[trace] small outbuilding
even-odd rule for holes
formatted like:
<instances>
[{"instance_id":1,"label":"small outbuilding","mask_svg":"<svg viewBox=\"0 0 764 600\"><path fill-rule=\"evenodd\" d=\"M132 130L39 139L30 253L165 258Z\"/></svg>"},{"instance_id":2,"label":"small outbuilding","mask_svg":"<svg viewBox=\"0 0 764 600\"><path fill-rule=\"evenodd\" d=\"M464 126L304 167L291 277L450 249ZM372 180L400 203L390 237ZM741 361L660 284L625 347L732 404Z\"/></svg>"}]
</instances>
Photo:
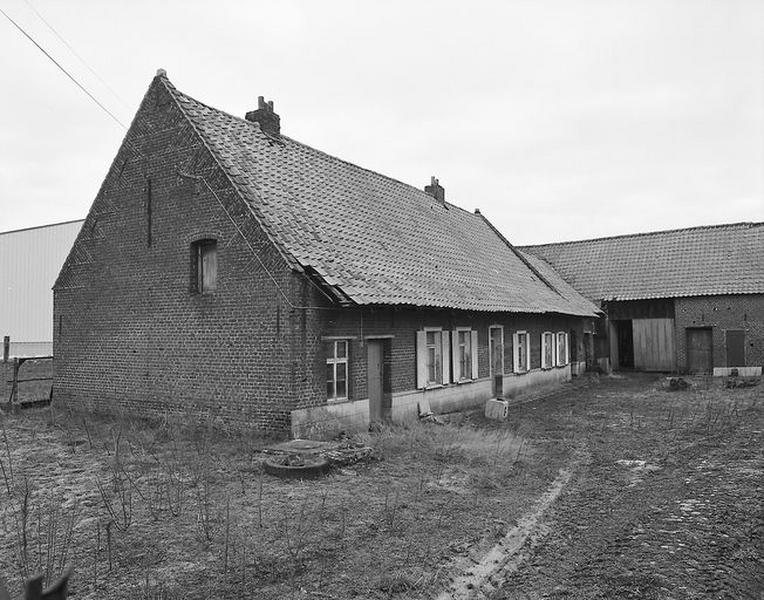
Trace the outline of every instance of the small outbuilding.
<instances>
[{"instance_id":1,"label":"small outbuilding","mask_svg":"<svg viewBox=\"0 0 764 600\"><path fill-rule=\"evenodd\" d=\"M606 316L598 325L598 356L607 359L614 369L727 374L734 368L740 373L759 374L764 363L764 222L745 222L523 247L523 251L545 260L578 291L600 306Z\"/></svg>"}]
</instances>

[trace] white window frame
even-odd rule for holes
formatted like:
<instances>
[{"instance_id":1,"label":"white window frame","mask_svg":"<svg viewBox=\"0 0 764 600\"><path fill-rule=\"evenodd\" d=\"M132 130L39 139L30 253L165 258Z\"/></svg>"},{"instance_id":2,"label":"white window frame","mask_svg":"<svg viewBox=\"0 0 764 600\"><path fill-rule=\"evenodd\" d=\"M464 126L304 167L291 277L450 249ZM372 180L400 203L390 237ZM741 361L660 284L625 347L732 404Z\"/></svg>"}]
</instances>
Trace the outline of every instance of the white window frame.
<instances>
[{"instance_id":1,"label":"white window frame","mask_svg":"<svg viewBox=\"0 0 764 600\"><path fill-rule=\"evenodd\" d=\"M546 331L541 334L541 369L550 369L555 366L556 356L556 336L554 332ZM547 350L551 345L551 350L550 354L551 358L551 363L548 362L546 358Z\"/></svg>"},{"instance_id":2,"label":"white window frame","mask_svg":"<svg viewBox=\"0 0 764 600\"><path fill-rule=\"evenodd\" d=\"M469 327L457 327L452 331L451 338L452 345L453 379L454 383L462 383L471 382L478 379L478 355L477 351L478 347L477 332ZM461 334L469 334L464 336L467 341L469 355L470 359L468 373L462 373L461 362L461 347L464 345L460 343Z\"/></svg>"},{"instance_id":3,"label":"white window frame","mask_svg":"<svg viewBox=\"0 0 764 600\"><path fill-rule=\"evenodd\" d=\"M442 386L449 383L451 375L451 360L449 331L439 327L426 327L416 332L416 347L417 389L427 389ZM441 376L440 381L430 381L429 374L429 350L432 346L437 352L438 347L437 343L434 345L427 343L427 336L430 332L440 336L440 342Z\"/></svg>"},{"instance_id":4,"label":"white window frame","mask_svg":"<svg viewBox=\"0 0 764 600\"><path fill-rule=\"evenodd\" d=\"M514 372L518 374L529 372L531 368L530 337L529 333L524 330L514 332L513 337L513 362ZM525 347L525 365L520 365L519 347L521 338L523 339Z\"/></svg>"},{"instance_id":5,"label":"white window frame","mask_svg":"<svg viewBox=\"0 0 764 600\"><path fill-rule=\"evenodd\" d=\"M570 359L569 336L567 332L559 331L556 335L555 357L557 366L561 367L570 364ZM560 354L560 340L563 339L565 353L561 358Z\"/></svg>"},{"instance_id":6,"label":"white window frame","mask_svg":"<svg viewBox=\"0 0 764 600\"><path fill-rule=\"evenodd\" d=\"M327 402L339 402L349 400L349 358L350 344L347 338L330 340L326 342L332 350L331 354L327 353L326 364L332 366L332 380L327 379L327 383L333 382L334 395L330 397L327 389ZM345 395L341 396L337 395L337 366L341 364L345 364ZM344 344L345 350L344 357L338 356L338 344Z\"/></svg>"}]
</instances>

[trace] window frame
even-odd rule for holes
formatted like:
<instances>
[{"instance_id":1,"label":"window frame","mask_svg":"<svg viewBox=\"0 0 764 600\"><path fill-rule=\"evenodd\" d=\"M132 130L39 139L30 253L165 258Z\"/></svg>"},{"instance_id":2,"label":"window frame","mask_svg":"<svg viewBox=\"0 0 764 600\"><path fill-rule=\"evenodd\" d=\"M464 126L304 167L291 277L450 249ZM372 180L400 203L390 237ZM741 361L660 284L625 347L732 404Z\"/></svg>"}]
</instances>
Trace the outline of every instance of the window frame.
<instances>
[{"instance_id":1,"label":"window frame","mask_svg":"<svg viewBox=\"0 0 764 600\"><path fill-rule=\"evenodd\" d=\"M541 333L541 347L540 351L541 355L541 369L552 369L556 364L556 336L555 332L549 331L545 331ZM547 351L549 348L549 355L551 360L547 360ZM550 341L547 341L547 335Z\"/></svg>"},{"instance_id":2,"label":"window frame","mask_svg":"<svg viewBox=\"0 0 764 600\"><path fill-rule=\"evenodd\" d=\"M517 374L523 374L531 371L530 337L528 330L518 330L513 335L513 372ZM525 364L521 366L519 351L521 338L522 338L525 351Z\"/></svg>"},{"instance_id":3,"label":"window frame","mask_svg":"<svg viewBox=\"0 0 764 600\"><path fill-rule=\"evenodd\" d=\"M192 242L190 250L191 258L191 292L197 295L206 296L214 294L217 290L218 278L218 244L216 238L201 238ZM204 268L205 256L210 252L213 257L214 267L214 276L211 282L205 285L205 266Z\"/></svg>"},{"instance_id":4,"label":"window frame","mask_svg":"<svg viewBox=\"0 0 764 600\"><path fill-rule=\"evenodd\" d=\"M451 337L452 349L451 347L452 363L452 381L455 383L467 383L475 381L478 378L477 373L478 366L477 343L477 331L469 327L457 327L452 330ZM463 347L467 349L469 357L468 363L464 370L462 365L461 350ZM460 341L463 336L465 339L465 344Z\"/></svg>"},{"instance_id":5,"label":"window frame","mask_svg":"<svg viewBox=\"0 0 764 600\"><path fill-rule=\"evenodd\" d=\"M424 366L427 376L424 383L426 387L433 387L443 384L443 330L440 328L425 328L425 345L426 349L425 353L426 361ZM436 364L432 367L435 378L431 380L430 375L431 366L430 359L430 349L433 348L433 355ZM428 337L433 334L433 343L430 344ZM439 370L436 369L439 365Z\"/></svg>"},{"instance_id":6,"label":"window frame","mask_svg":"<svg viewBox=\"0 0 764 600\"><path fill-rule=\"evenodd\" d=\"M450 331L439 327L424 327L416 331L416 389L431 389L445 386L451 381L451 346ZM440 353L440 380L437 379L438 372L435 373L435 380L430 379L430 364L429 357L431 348L433 348L435 357ZM432 344L428 343L428 334L436 334Z\"/></svg>"},{"instance_id":7,"label":"window frame","mask_svg":"<svg viewBox=\"0 0 764 600\"><path fill-rule=\"evenodd\" d=\"M326 380L327 386L327 402L331 403L347 401L350 397L349 390L349 362L350 340L346 338L339 339L325 340L325 342L331 349L331 354L327 350L326 357L326 363L327 367L331 366L332 370L332 378ZM338 380L337 375L338 365L344 365L345 379L345 395L341 396L337 394L337 384ZM339 344L344 344L344 356L339 356L338 350ZM334 394L330 396L328 386L331 383Z\"/></svg>"}]
</instances>

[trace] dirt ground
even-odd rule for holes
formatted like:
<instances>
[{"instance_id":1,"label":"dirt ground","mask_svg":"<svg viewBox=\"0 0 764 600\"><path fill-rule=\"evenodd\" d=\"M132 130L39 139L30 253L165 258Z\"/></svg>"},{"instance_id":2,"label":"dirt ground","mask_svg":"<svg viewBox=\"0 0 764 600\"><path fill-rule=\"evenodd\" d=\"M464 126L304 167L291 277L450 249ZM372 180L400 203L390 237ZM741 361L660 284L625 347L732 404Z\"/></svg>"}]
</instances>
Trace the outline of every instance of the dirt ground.
<instances>
[{"instance_id":1,"label":"dirt ground","mask_svg":"<svg viewBox=\"0 0 764 600\"><path fill-rule=\"evenodd\" d=\"M354 440L375 446L377 460L339 469L316 481L282 481L261 472L265 440L218 431L210 421L194 426L82 415L55 409L37 409L0 417L0 573L14 597L20 597L22 578L41 571L50 581L68 564L73 566L72 598L545 598L762 598L764 529L762 470L764 466L764 387L726 390L720 380L693 380L689 391L667 392L662 377L633 376L626 378L583 378L546 398L513 407L506 423L488 422L478 413L450 416L445 425L417 423L407 427L390 427Z\"/></svg>"}]
</instances>

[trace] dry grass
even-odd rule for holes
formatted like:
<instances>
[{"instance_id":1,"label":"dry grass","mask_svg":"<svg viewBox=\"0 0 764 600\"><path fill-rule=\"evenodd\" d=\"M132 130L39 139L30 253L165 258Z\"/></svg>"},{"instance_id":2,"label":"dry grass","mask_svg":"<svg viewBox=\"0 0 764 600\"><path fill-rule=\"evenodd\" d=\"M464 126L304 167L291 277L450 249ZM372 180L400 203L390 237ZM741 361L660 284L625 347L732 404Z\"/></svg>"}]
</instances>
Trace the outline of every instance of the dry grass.
<instances>
[{"instance_id":1,"label":"dry grass","mask_svg":"<svg viewBox=\"0 0 764 600\"><path fill-rule=\"evenodd\" d=\"M547 482L544 468L539 471L528 443L505 429L487 431L475 426L420 424L390 428L358 438L377 447L382 460L338 471L319 481L287 482L262 474L260 449L267 440L225 434L206 423L190 428L174 423L152 423L128 418L86 417L53 409L40 409L2 418L3 434L0 445L3 478L0 505L0 570L17 596L24 578L41 571L50 582L69 562L75 567L72 591L79 598L277 598L420 597L445 578L441 568L459 546L503 533L508 519L518 517Z\"/></svg>"}]
</instances>

